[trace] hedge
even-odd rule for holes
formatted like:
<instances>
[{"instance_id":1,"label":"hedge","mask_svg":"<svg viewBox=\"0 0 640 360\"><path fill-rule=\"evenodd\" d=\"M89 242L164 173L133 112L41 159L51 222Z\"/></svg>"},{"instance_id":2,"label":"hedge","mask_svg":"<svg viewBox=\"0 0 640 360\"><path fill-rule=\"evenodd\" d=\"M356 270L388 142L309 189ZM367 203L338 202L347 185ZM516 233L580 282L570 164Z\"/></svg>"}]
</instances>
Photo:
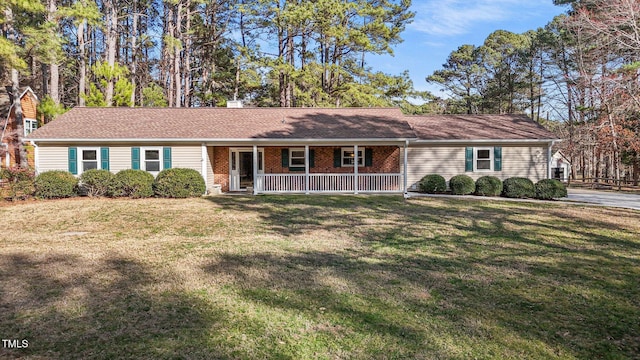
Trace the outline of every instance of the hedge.
<instances>
[{"instance_id":1,"label":"hedge","mask_svg":"<svg viewBox=\"0 0 640 360\"><path fill-rule=\"evenodd\" d=\"M419 190L422 192L433 194L433 193L442 192L446 191L446 182L445 178L440 175L434 174L430 174L432 175L427 175L422 178L419 183Z\"/></svg>"},{"instance_id":2,"label":"hedge","mask_svg":"<svg viewBox=\"0 0 640 360\"><path fill-rule=\"evenodd\" d=\"M77 194L78 179L68 172L66 171L54 170L41 173L35 179L35 196L42 198L62 198L76 196Z\"/></svg>"},{"instance_id":3,"label":"hedge","mask_svg":"<svg viewBox=\"0 0 640 360\"><path fill-rule=\"evenodd\" d=\"M503 185L502 180L494 176L482 176L476 180L475 187L475 194L482 196L500 196L503 189Z\"/></svg>"},{"instance_id":4,"label":"hedge","mask_svg":"<svg viewBox=\"0 0 640 360\"><path fill-rule=\"evenodd\" d=\"M112 185L109 192L111 196L119 197L118 196L138 198L150 197L154 195L153 188L154 176L145 171L141 170L126 169L128 170L122 170L114 175Z\"/></svg>"},{"instance_id":5,"label":"hedge","mask_svg":"<svg viewBox=\"0 0 640 360\"><path fill-rule=\"evenodd\" d=\"M509 198L531 198L535 197L535 188L534 184L531 180L527 178L517 177L512 177L504 180L503 185L503 189L502 196Z\"/></svg>"},{"instance_id":6,"label":"hedge","mask_svg":"<svg viewBox=\"0 0 640 360\"><path fill-rule=\"evenodd\" d=\"M555 179L544 179L539 181L535 185L535 196L537 199L548 200L559 198L567 197L568 196L566 187L563 183Z\"/></svg>"},{"instance_id":7,"label":"hedge","mask_svg":"<svg viewBox=\"0 0 640 360\"><path fill-rule=\"evenodd\" d=\"M155 194L160 197L173 198L178 198L197 197L204 194L206 190L206 185L204 180L200 173L194 169L176 168L162 170L157 176L153 184L153 189Z\"/></svg>"},{"instance_id":8,"label":"hedge","mask_svg":"<svg viewBox=\"0 0 640 360\"><path fill-rule=\"evenodd\" d=\"M12 200L26 199L34 195L35 190L34 183L35 173L33 169L29 168L15 167L7 168L0 169L0 178L6 182L4 195Z\"/></svg>"},{"instance_id":9,"label":"hedge","mask_svg":"<svg viewBox=\"0 0 640 360\"><path fill-rule=\"evenodd\" d=\"M456 175L450 179L449 184L452 194L457 195L465 195L472 194L475 190L475 184L474 180L470 177L466 175Z\"/></svg>"},{"instance_id":10,"label":"hedge","mask_svg":"<svg viewBox=\"0 0 640 360\"><path fill-rule=\"evenodd\" d=\"M82 173L80 177L80 186L85 194L91 197L96 196L106 196L113 185L114 179L114 175L110 171L101 169L91 169Z\"/></svg>"}]
</instances>

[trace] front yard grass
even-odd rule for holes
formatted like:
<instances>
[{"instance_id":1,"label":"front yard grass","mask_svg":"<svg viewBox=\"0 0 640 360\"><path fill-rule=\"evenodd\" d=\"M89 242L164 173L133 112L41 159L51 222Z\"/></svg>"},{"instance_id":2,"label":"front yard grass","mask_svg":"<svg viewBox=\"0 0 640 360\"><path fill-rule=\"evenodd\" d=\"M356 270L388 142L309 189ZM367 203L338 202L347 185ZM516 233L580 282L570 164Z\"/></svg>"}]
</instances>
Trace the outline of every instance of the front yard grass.
<instances>
[{"instance_id":1,"label":"front yard grass","mask_svg":"<svg viewBox=\"0 0 640 360\"><path fill-rule=\"evenodd\" d=\"M0 348L0 358L68 359L115 358L256 359L274 358L285 359L545 359L640 358L640 212L573 205L439 199L405 199L395 196L228 196L181 200L74 199L0 205L0 338L28 340L28 348L14 349Z\"/></svg>"}]
</instances>

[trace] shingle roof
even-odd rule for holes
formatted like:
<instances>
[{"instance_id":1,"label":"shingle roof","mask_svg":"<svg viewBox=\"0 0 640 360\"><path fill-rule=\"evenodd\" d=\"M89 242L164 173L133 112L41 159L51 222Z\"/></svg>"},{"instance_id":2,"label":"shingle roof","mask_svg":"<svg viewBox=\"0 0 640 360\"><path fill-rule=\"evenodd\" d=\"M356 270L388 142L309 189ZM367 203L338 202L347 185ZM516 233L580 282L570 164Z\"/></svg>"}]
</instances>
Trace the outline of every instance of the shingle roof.
<instances>
[{"instance_id":1,"label":"shingle roof","mask_svg":"<svg viewBox=\"0 0 640 360\"><path fill-rule=\"evenodd\" d=\"M50 139L243 139L398 139L413 138L415 135L399 109L383 108L349 108L329 109L307 108L97 108L76 107L31 134L28 138L41 140Z\"/></svg>"},{"instance_id":2,"label":"shingle roof","mask_svg":"<svg viewBox=\"0 0 640 360\"><path fill-rule=\"evenodd\" d=\"M197 140L298 139L412 139L437 141L458 140L541 140L556 139L555 135L523 115L450 115L404 116L398 108L342 108L336 109L300 108L98 108L76 107L29 135L28 139L47 140L109 140L156 139Z\"/></svg>"},{"instance_id":3,"label":"shingle roof","mask_svg":"<svg viewBox=\"0 0 640 360\"><path fill-rule=\"evenodd\" d=\"M429 115L427 116L407 116L407 120L413 129L418 139L423 140L544 140L554 139L558 137L525 115Z\"/></svg>"}]
</instances>

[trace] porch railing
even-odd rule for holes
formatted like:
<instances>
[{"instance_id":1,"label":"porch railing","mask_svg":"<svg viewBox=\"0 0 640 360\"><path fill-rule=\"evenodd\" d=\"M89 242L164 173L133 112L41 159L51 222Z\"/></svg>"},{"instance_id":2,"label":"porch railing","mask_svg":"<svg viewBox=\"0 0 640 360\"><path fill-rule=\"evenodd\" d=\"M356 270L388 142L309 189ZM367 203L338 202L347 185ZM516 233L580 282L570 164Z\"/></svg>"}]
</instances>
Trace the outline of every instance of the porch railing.
<instances>
[{"instance_id":1,"label":"porch railing","mask_svg":"<svg viewBox=\"0 0 640 360\"><path fill-rule=\"evenodd\" d=\"M256 182L258 193L319 193L323 192L344 193L379 193L390 192L395 193L402 192L402 174L308 174L308 189L306 174L258 174L258 178ZM353 186L357 183L357 189Z\"/></svg>"}]
</instances>

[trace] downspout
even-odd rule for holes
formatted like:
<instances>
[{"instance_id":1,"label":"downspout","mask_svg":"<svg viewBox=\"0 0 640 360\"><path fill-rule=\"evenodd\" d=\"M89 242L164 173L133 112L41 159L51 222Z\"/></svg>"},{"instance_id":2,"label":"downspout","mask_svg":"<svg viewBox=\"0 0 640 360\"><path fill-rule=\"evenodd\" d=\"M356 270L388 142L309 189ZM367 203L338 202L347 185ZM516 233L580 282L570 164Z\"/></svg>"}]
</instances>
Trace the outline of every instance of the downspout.
<instances>
[{"instance_id":1,"label":"downspout","mask_svg":"<svg viewBox=\"0 0 640 360\"><path fill-rule=\"evenodd\" d=\"M253 195L257 195L259 193L258 184L258 150L257 145L253 145Z\"/></svg>"},{"instance_id":2,"label":"downspout","mask_svg":"<svg viewBox=\"0 0 640 360\"><path fill-rule=\"evenodd\" d=\"M408 189L408 148L409 140L405 140L404 149L404 167L403 172L404 194L404 199L409 198Z\"/></svg>"},{"instance_id":3,"label":"downspout","mask_svg":"<svg viewBox=\"0 0 640 360\"><path fill-rule=\"evenodd\" d=\"M207 169L208 159L207 148L205 143L202 143L201 146L202 168L201 166L202 172L202 176L205 183L205 191L204 195L207 195L207 192L212 190L208 188ZM37 150L36 153L37 155Z\"/></svg>"},{"instance_id":4,"label":"downspout","mask_svg":"<svg viewBox=\"0 0 640 360\"><path fill-rule=\"evenodd\" d=\"M555 142L555 140L553 140L549 143L547 151L547 179L551 179L552 177L552 148Z\"/></svg>"},{"instance_id":5,"label":"downspout","mask_svg":"<svg viewBox=\"0 0 640 360\"><path fill-rule=\"evenodd\" d=\"M34 159L35 175L37 176L39 173L39 148L37 144L37 143L32 141L31 143L34 148Z\"/></svg>"}]
</instances>

